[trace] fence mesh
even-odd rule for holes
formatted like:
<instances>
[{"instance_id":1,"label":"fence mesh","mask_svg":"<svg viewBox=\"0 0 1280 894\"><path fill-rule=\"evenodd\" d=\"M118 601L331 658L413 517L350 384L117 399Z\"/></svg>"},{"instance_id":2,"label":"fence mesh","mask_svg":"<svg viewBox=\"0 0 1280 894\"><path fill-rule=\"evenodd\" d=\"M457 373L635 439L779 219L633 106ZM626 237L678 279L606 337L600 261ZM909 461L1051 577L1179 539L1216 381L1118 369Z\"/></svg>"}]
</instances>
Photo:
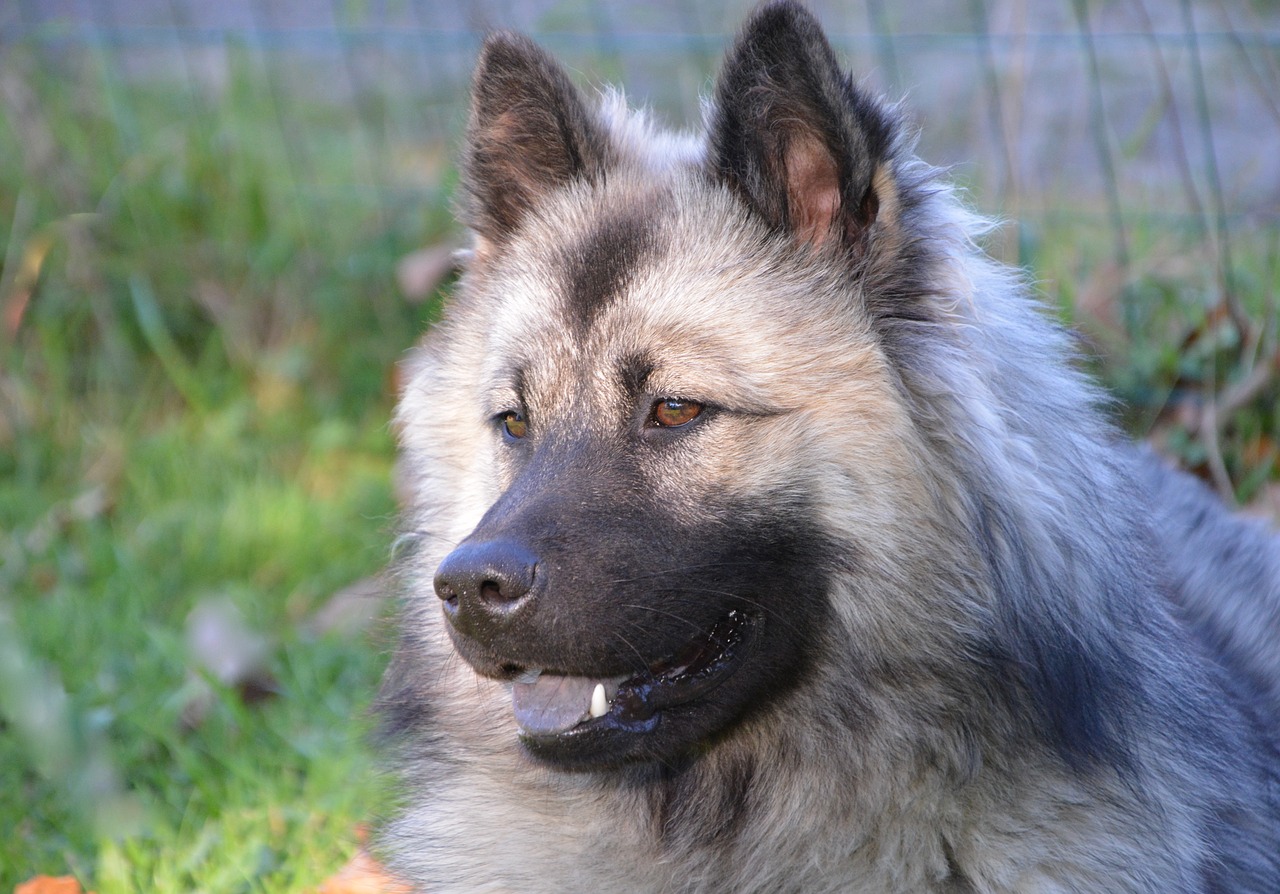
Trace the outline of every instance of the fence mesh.
<instances>
[{"instance_id":1,"label":"fence mesh","mask_svg":"<svg viewBox=\"0 0 1280 894\"><path fill-rule=\"evenodd\" d=\"M1013 216L1063 214L1091 217L1111 228L1117 253L1125 253L1127 218L1217 233L1242 223L1276 223L1280 198L1280 9L1204 0L1129 0L1125 2L1013 0L892 4L869 0L864 3L813 3L852 69L873 88L905 101L922 133L921 154L932 162L958 165L981 206ZM144 141L131 114L131 93L161 79L190 91L192 113L247 71L261 75L277 108L278 138L301 189L391 192L441 186L459 129L468 73L484 29L501 26L529 31L568 62L586 84L623 82L633 100L651 106L670 124L695 124L719 54L751 3L708 4L677 0L648 4L557 2L470 3L249 0L212 4L191 0L17 0L0 13L0 44L9 55L19 46L73 78L89 69L106 85L103 98L124 140ZM293 104L327 104L343 121L342 133L321 138L294 124ZM343 183L316 180L315 154L338 150L352 158Z\"/></svg>"}]
</instances>

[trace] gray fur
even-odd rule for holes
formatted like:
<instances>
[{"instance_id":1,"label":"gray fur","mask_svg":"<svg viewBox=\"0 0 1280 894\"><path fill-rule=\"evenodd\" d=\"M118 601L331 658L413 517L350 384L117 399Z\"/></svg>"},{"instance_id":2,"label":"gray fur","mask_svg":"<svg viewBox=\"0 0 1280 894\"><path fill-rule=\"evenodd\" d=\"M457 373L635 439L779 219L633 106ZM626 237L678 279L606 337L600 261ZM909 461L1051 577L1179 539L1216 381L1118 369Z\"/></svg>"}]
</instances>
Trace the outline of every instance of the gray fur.
<instances>
[{"instance_id":1,"label":"gray fur","mask_svg":"<svg viewBox=\"0 0 1280 894\"><path fill-rule=\"evenodd\" d=\"M1272 532L1226 513L1198 484L1121 441L1099 412L1097 391L1074 367L1070 343L1015 275L974 248L983 226L909 150L893 111L851 86L808 13L785 1L759 9L730 54L704 138L661 135L613 96L591 110L548 56L523 39L496 35L481 56L471 130L467 212L476 247L450 308L410 360L397 421L411 498L397 574L403 587L402 639L384 683L380 707L404 802L379 839L391 868L423 891L849 892L1277 892L1280 888L1280 546ZM508 666L554 667L586 677L638 673L723 610L754 612L743 666L703 700L658 713L658 731L617 739L632 750L545 755L517 734ZM464 627L446 619L453 582L431 581L447 554L513 542L539 558L519 596L503 593L502 618ZM670 397L707 407L686 430L655 427L647 407ZM528 434L504 437L501 419L518 411Z\"/></svg>"}]
</instances>

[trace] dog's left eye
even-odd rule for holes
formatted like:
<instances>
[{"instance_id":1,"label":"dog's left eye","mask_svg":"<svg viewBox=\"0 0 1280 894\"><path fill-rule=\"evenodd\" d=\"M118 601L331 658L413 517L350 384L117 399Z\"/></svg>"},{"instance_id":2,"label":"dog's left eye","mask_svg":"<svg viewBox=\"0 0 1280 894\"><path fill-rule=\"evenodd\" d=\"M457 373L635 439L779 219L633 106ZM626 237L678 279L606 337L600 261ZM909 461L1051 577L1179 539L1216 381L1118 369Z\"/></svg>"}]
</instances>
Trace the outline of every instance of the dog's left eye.
<instances>
[{"instance_id":1,"label":"dog's left eye","mask_svg":"<svg viewBox=\"0 0 1280 894\"><path fill-rule=\"evenodd\" d=\"M650 415L651 423L656 426L666 428L672 428L685 425L693 421L702 413L704 408L702 404L692 401L681 400L672 398L665 398L654 403Z\"/></svg>"},{"instance_id":2,"label":"dog's left eye","mask_svg":"<svg viewBox=\"0 0 1280 894\"><path fill-rule=\"evenodd\" d=\"M498 419L507 437L516 440L526 438L528 431L528 424L523 415L515 411L508 411L499 415Z\"/></svg>"}]
</instances>

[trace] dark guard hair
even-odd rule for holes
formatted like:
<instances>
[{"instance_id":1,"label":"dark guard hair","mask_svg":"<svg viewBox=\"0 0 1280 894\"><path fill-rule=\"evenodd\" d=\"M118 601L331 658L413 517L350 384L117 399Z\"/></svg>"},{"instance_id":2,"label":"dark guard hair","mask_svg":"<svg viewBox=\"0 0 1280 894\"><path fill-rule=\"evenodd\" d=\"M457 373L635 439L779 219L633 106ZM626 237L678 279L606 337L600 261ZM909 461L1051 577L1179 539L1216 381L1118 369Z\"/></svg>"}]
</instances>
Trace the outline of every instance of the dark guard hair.
<instances>
[{"instance_id":1,"label":"dark guard hair","mask_svg":"<svg viewBox=\"0 0 1280 894\"><path fill-rule=\"evenodd\" d=\"M523 218L550 191L580 179L594 184L604 178L609 149L581 98L560 67L525 37L507 34L488 40L474 80L475 90L472 118L469 124L465 182L471 198L467 213L470 226L481 236L496 241L513 234Z\"/></svg>"},{"instance_id":2,"label":"dark guard hair","mask_svg":"<svg viewBox=\"0 0 1280 894\"><path fill-rule=\"evenodd\" d=\"M848 76L842 72L817 22L781 4L763 8L751 22L720 75L710 132L714 172L773 227L809 243L819 244L834 235L853 249L859 249L880 205L872 178L894 148L894 124L879 104L854 88Z\"/></svg>"}]
</instances>

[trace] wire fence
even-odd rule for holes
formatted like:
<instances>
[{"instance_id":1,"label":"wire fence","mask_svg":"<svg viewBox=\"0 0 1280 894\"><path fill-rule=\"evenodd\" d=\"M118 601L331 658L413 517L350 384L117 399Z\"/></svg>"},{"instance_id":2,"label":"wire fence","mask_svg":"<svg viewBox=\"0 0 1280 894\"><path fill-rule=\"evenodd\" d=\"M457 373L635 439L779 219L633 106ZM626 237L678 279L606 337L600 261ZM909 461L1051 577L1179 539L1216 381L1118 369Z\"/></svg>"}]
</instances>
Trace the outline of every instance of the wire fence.
<instances>
[{"instance_id":1,"label":"wire fence","mask_svg":"<svg viewBox=\"0 0 1280 894\"><path fill-rule=\"evenodd\" d=\"M891 96L905 98L923 132L922 154L942 164L964 164L984 206L1009 210L1062 208L1114 217L1117 203L1149 215L1276 220L1280 198L1280 9L1197 0L1057 3L1049 0L971 0L967 3L924 2L907 9L869 0L864 3L813 3L855 72ZM468 73L483 30L497 25L531 31L591 82L623 81L632 95L675 124L694 123L722 47L750 3L698 4L685 0L648 4L537 2L443 4L418 0L373 2L256 0L211 4L190 0L18 0L0 15L0 47L33 46L46 61L90 55L108 76L136 84L141 79L181 79L193 91L221 90L238 58L267 72L283 108L294 96L351 108L364 152L383 158L406 146L451 146L457 138ZM368 163L374 186L395 188L395 170ZM292 139L286 111L282 108L281 137ZM128 110L122 104L120 127L128 130ZM291 154L305 160L308 149L299 145Z\"/></svg>"}]
</instances>

